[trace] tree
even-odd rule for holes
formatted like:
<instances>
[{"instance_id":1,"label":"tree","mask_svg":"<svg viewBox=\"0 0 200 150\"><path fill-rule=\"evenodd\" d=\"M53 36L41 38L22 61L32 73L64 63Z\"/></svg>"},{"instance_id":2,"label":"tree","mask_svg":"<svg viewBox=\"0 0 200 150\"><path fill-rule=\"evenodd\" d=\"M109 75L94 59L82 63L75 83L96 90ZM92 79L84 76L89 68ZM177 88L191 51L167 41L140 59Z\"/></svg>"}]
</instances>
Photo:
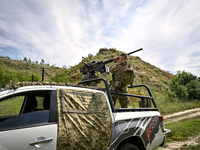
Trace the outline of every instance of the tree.
<instances>
[{"instance_id":1,"label":"tree","mask_svg":"<svg viewBox=\"0 0 200 150\"><path fill-rule=\"evenodd\" d=\"M41 59L40 65L44 65L44 61L45 60Z\"/></svg>"},{"instance_id":2,"label":"tree","mask_svg":"<svg viewBox=\"0 0 200 150\"><path fill-rule=\"evenodd\" d=\"M196 80L192 80L186 85L188 92L188 98L191 99L200 99L200 81L199 83L198 79L194 79Z\"/></svg>"},{"instance_id":3,"label":"tree","mask_svg":"<svg viewBox=\"0 0 200 150\"><path fill-rule=\"evenodd\" d=\"M189 100L196 99L200 99L200 79L196 76L190 73L191 72L181 71L177 71L177 73L172 80L170 85L171 91L173 91L179 99Z\"/></svg>"},{"instance_id":4,"label":"tree","mask_svg":"<svg viewBox=\"0 0 200 150\"><path fill-rule=\"evenodd\" d=\"M23 60L23 61L27 62L27 58L25 56Z\"/></svg>"},{"instance_id":5,"label":"tree","mask_svg":"<svg viewBox=\"0 0 200 150\"><path fill-rule=\"evenodd\" d=\"M66 64L65 66L64 64L63 69L67 69Z\"/></svg>"}]
</instances>

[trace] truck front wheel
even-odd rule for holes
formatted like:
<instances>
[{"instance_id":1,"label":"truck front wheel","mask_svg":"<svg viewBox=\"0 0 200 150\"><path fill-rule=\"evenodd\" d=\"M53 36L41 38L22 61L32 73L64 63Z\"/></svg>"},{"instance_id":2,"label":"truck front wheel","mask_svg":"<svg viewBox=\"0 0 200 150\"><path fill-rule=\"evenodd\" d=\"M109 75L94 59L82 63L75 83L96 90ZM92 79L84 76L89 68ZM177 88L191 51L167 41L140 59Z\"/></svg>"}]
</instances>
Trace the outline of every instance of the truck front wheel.
<instances>
[{"instance_id":1,"label":"truck front wheel","mask_svg":"<svg viewBox=\"0 0 200 150\"><path fill-rule=\"evenodd\" d=\"M131 143L125 143L121 145L120 145L118 149L119 150L139 150L139 148L133 144Z\"/></svg>"}]
</instances>

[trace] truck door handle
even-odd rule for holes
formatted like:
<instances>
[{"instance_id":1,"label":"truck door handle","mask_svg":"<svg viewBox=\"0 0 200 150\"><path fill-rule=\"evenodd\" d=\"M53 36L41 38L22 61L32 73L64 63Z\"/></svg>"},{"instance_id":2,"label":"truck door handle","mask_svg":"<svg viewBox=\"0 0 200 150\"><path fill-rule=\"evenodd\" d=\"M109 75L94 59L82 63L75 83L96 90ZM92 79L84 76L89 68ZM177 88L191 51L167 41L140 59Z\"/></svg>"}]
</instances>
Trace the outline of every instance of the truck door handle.
<instances>
[{"instance_id":1,"label":"truck door handle","mask_svg":"<svg viewBox=\"0 0 200 150\"><path fill-rule=\"evenodd\" d=\"M50 142L54 139L52 138L49 138L45 139L32 142L29 143L29 145L34 145L44 143Z\"/></svg>"}]
</instances>

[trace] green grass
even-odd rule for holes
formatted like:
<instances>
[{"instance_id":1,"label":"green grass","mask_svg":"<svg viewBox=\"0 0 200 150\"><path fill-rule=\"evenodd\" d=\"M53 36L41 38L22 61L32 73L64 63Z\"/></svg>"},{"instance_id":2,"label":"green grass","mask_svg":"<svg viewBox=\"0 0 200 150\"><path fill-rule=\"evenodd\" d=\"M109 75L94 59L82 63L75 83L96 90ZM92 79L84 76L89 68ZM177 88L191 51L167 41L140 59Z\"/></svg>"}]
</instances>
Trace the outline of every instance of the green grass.
<instances>
[{"instance_id":1,"label":"green grass","mask_svg":"<svg viewBox=\"0 0 200 150\"><path fill-rule=\"evenodd\" d=\"M185 141L192 137L199 136L200 132L200 118L190 118L190 120L186 119L184 119L178 122L175 122L167 124L165 126L166 129L171 129L171 132L167 134L166 135L166 144L167 142L170 146L170 142L179 141ZM188 145L186 144L181 146L183 147L180 148L175 150L199 150L200 144L200 137L198 140L198 145ZM155 149L157 149L159 150L159 147ZM165 146L166 148L166 145Z\"/></svg>"},{"instance_id":2,"label":"green grass","mask_svg":"<svg viewBox=\"0 0 200 150\"><path fill-rule=\"evenodd\" d=\"M199 108L200 106L200 102L198 101L183 102L179 101L172 102L168 101L164 102L166 101L162 102L160 101L156 101L156 103L161 114L164 115L170 114L173 113L178 112L189 109Z\"/></svg>"},{"instance_id":3,"label":"green grass","mask_svg":"<svg viewBox=\"0 0 200 150\"><path fill-rule=\"evenodd\" d=\"M170 129L171 129L171 132L167 134L166 139L167 144L168 142L177 141L182 141L186 140L190 137L199 135L200 131L200 118L197 119L190 120L186 120L188 119L179 122L175 122L171 123L165 125L165 128Z\"/></svg>"}]
</instances>

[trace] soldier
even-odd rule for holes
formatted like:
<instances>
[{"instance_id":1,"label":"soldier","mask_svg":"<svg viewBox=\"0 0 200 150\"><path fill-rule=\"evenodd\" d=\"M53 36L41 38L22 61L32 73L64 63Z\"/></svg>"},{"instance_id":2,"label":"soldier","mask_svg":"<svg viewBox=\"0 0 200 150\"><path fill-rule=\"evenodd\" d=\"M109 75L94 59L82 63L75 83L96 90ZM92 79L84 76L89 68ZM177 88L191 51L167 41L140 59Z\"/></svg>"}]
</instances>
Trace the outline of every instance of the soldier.
<instances>
[{"instance_id":1,"label":"soldier","mask_svg":"<svg viewBox=\"0 0 200 150\"><path fill-rule=\"evenodd\" d=\"M134 77L133 66L128 63L128 55L126 53L122 53L121 55L114 58L114 61L119 63L115 63L110 67L110 71L112 74L112 81L110 81L110 90L115 92L124 93L128 93L127 85L130 84L132 84ZM127 108L129 102L128 97L124 96L116 95L112 95L113 100L115 103L117 99L118 99L122 108Z\"/></svg>"},{"instance_id":2,"label":"soldier","mask_svg":"<svg viewBox=\"0 0 200 150\"><path fill-rule=\"evenodd\" d=\"M94 75L92 75L88 72L87 74L82 75L82 81L87 80L98 78L98 77L95 72ZM92 86L96 86L97 88L97 83L100 83L102 81L96 81L94 82L82 83L83 85Z\"/></svg>"}]
</instances>

